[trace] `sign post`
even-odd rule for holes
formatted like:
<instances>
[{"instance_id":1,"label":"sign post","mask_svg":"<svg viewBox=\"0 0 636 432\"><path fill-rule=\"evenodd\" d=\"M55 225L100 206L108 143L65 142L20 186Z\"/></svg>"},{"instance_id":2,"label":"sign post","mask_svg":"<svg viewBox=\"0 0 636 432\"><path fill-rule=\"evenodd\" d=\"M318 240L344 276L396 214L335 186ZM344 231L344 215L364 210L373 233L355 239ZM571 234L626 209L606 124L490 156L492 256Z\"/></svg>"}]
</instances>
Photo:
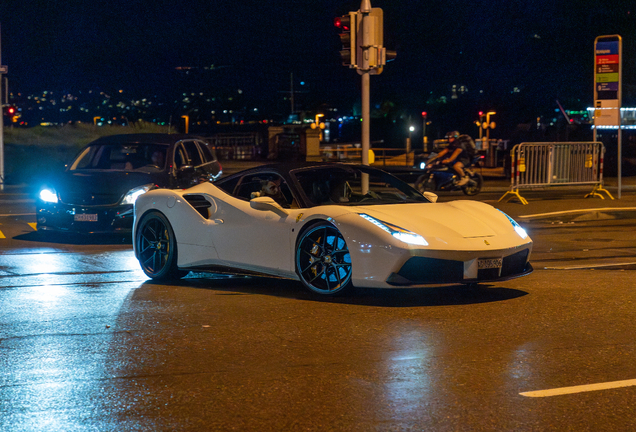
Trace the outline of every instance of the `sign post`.
<instances>
[{"instance_id":1,"label":"sign post","mask_svg":"<svg viewBox=\"0 0 636 432\"><path fill-rule=\"evenodd\" d=\"M618 127L618 134L617 152L618 158L618 198L621 199L621 189L622 173L621 169L622 159L622 128L621 121L622 93L622 38L618 35L609 35L607 36L600 36L595 39L594 49L595 53L594 80L594 141L597 142L597 131L599 126Z\"/></svg>"}]
</instances>

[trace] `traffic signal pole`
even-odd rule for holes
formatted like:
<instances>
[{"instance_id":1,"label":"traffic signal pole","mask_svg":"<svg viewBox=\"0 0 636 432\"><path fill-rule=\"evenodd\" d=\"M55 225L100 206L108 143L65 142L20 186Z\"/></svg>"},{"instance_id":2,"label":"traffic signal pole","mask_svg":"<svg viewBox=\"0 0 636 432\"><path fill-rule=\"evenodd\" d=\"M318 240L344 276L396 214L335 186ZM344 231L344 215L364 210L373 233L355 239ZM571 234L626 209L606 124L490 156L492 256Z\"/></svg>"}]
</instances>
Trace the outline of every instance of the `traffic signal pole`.
<instances>
[{"instance_id":1,"label":"traffic signal pole","mask_svg":"<svg viewBox=\"0 0 636 432\"><path fill-rule=\"evenodd\" d=\"M334 23L341 31L340 36L342 44L340 55L343 65L356 70L361 75L362 87L361 99L362 105L362 128L361 133L362 165L369 165L370 139L370 75L380 75L386 62L395 58L395 52L386 50L383 44L383 11L379 8L372 8L369 0L362 0L359 11L353 11L335 19ZM368 176L363 174L362 181L362 192L367 193L369 185Z\"/></svg>"},{"instance_id":2,"label":"traffic signal pole","mask_svg":"<svg viewBox=\"0 0 636 432\"><path fill-rule=\"evenodd\" d=\"M368 53L366 49L370 44L370 29L365 28L365 21L371 11L371 7L370 0L362 0L359 12L360 14L360 26L358 26L358 43L356 49L360 54L361 58L357 59L358 68L358 72L361 76L361 99L362 121L361 140L362 164L369 166L370 138L370 71L368 59ZM367 194L369 190L369 175L363 173L361 180L361 190L362 194Z\"/></svg>"},{"instance_id":3,"label":"traffic signal pole","mask_svg":"<svg viewBox=\"0 0 636 432\"><path fill-rule=\"evenodd\" d=\"M362 119L361 145L362 147L362 165L369 165L370 135L370 75L368 71L362 73L361 81L362 85L361 101Z\"/></svg>"},{"instance_id":4,"label":"traffic signal pole","mask_svg":"<svg viewBox=\"0 0 636 432\"><path fill-rule=\"evenodd\" d=\"M4 190L4 179L5 175L4 166L4 132L3 128L4 124L4 112L2 118L0 122L0 190ZM3 103L2 86L3 77L6 67L2 66L1 45L1 25L0 28L0 107Z\"/></svg>"},{"instance_id":5,"label":"traffic signal pole","mask_svg":"<svg viewBox=\"0 0 636 432\"><path fill-rule=\"evenodd\" d=\"M361 143L362 153L362 164L369 166L370 138L370 76L369 71L365 71L361 74L362 90L361 97L362 119ZM369 175L363 172L361 179L361 191L364 196L369 192Z\"/></svg>"}]
</instances>

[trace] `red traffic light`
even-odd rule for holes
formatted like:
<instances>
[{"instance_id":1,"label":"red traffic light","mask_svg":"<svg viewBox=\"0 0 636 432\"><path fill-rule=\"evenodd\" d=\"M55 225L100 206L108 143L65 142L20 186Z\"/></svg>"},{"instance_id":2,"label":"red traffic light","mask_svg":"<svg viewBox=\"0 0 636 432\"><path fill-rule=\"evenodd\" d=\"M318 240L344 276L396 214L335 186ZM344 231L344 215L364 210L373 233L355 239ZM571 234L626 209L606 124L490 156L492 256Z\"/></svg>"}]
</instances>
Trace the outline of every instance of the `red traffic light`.
<instances>
[{"instance_id":1,"label":"red traffic light","mask_svg":"<svg viewBox=\"0 0 636 432\"><path fill-rule=\"evenodd\" d=\"M426 118L427 116L427 112L425 111L422 112L422 117Z\"/></svg>"},{"instance_id":2,"label":"red traffic light","mask_svg":"<svg viewBox=\"0 0 636 432\"><path fill-rule=\"evenodd\" d=\"M3 115L6 116L13 117L17 115L17 109L15 106L11 105L6 105L8 106L3 106L2 109Z\"/></svg>"},{"instance_id":3,"label":"red traffic light","mask_svg":"<svg viewBox=\"0 0 636 432\"><path fill-rule=\"evenodd\" d=\"M479 116L482 116L483 115L483 111L479 111Z\"/></svg>"},{"instance_id":4,"label":"red traffic light","mask_svg":"<svg viewBox=\"0 0 636 432\"><path fill-rule=\"evenodd\" d=\"M338 28L343 30L346 31L350 30L350 17L349 15L345 15L343 16L334 18L334 25Z\"/></svg>"}]
</instances>

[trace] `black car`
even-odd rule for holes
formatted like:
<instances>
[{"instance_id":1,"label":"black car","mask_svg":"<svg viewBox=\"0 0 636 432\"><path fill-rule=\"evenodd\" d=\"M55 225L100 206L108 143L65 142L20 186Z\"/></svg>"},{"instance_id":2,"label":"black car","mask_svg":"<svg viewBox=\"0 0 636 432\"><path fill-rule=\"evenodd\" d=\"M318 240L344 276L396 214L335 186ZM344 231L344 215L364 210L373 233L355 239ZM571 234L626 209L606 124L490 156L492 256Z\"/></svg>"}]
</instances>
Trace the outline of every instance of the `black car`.
<instances>
[{"instance_id":1,"label":"black car","mask_svg":"<svg viewBox=\"0 0 636 432\"><path fill-rule=\"evenodd\" d=\"M214 151L204 140L187 135L167 134L125 134L99 138L83 148L66 169L40 189L36 201L37 231L55 231L85 233L131 232L133 220L133 204L139 195L156 188L186 188L205 181L215 181L223 172Z\"/></svg>"}]
</instances>

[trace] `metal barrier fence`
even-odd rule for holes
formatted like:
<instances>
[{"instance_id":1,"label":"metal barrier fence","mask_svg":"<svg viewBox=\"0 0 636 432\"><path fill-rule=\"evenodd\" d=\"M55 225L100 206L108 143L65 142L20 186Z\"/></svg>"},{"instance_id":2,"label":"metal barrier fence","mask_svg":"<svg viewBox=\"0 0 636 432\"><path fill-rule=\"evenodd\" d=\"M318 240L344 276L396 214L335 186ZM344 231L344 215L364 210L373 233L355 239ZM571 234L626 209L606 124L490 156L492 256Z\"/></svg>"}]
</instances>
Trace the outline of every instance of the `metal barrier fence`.
<instances>
[{"instance_id":1,"label":"metal barrier fence","mask_svg":"<svg viewBox=\"0 0 636 432\"><path fill-rule=\"evenodd\" d=\"M258 152L259 137L257 133L228 133L226 134L219 134L211 136L207 140L215 149L218 157L223 160L236 159L252 159L256 157Z\"/></svg>"},{"instance_id":2,"label":"metal barrier fence","mask_svg":"<svg viewBox=\"0 0 636 432\"><path fill-rule=\"evenodd\" d=\"M519 194L519 189L526 188L536 188L558 186L585 185L592 185L593 189L585 198L592 196L604 198L599 192L604 192L612 199L612 195L603 186L603 160L605 149L601 142L561 142L557 143L524 143L515 145L511 151L511 188L498 201L505 201L515 198L525 205L529 203Z\"/></svg>"}]
</instances>

